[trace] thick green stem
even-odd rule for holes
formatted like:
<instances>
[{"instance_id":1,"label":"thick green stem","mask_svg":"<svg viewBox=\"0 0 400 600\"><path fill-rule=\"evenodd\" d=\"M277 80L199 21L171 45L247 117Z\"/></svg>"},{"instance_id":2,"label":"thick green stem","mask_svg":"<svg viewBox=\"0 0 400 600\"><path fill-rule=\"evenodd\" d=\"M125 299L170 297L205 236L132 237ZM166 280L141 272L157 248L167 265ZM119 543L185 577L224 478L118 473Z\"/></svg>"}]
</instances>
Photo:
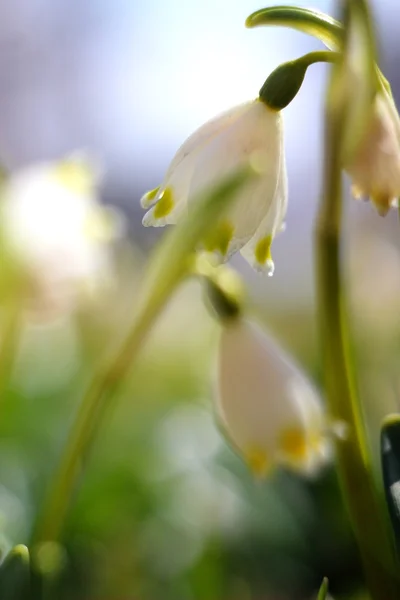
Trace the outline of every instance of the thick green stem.
<instances>
[{"instance_id":1,"label":"thick green stem","mask_svg":"<svg viewBox=\"0 0 400 600\"><path fill-rule=\"evenodd\" d=\"M339 150L335 145L334 127L327 135L327 148L324 196L321 203L317 227L316 244L318 299L321 337L323 351L326 392L329 410L333 419L348 424L349 430L346 439L337 441L337 459L341 486L359 548L371 597L375 600L398 600L400 596L400 581L395 569L394 558L386 521L380 505L372 477L367 436L360 401L357 395L355 379L349 348L348 329L348 319L345 307L344 284L340 264L340 255L342 208L341 172L339 161Z\"/></svg>"},{"instance_id":2,"label":"thick green stem","mask_svg":"<svg viewBox=\"0 0 400 600\"><path fill-rule=\"evenodd\" d=\"M5 401L6 394L9 388L20 338L21 320L21 308L20 303L17 298L15 302L12 306L6 307L4 322L2 332L2 336L0 350L0 408L2 408Z\"/></svg>"},{"instance_id":3,"label":"thick green stem","mask_svg":"<svg viewBox=\"0 0 400 600\"><path fill-rule=\"evenodd\" d=\"M151 260L141 291L135 318L128 335L115 357L108 365L97 372L80 406L47 496L38 522L34 532L34 542L58 539L79 473L82 459L85 455L104 416L115 398L115 391L130 371L146 337L158 316L176 288L190 272L193 252L208 228L214 224L235 197L237 192L255 173L249 166L229 177L207 194L196 202L190 216L176 227L162 242Z\"/></svg>"}]
</instances>

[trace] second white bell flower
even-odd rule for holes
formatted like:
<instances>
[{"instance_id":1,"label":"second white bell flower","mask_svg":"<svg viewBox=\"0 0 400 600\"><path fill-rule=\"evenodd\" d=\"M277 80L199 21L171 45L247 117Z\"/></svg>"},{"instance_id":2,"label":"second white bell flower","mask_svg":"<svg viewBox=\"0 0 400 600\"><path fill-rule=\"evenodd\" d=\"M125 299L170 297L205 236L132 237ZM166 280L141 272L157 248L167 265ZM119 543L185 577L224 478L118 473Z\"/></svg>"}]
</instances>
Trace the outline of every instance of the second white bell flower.
<instances>
[{"instance_id":1,"label":"second white bell flower","mask_svg":"<svg viewBox=\"0 0 400 600\"><path fill-rule=\"evenodd\" d=\"M278 347L276 343L258 328L247 322L239 319L227 323L221 333L218 370L217 412L223 428L231 441L256 475L263 476L280 463L304 474L313 475L331 456L330 441L327 434L327 420L317 391L291 359Z\"/></svg>"},{"instance_id":2,"label":"second white bell flower","mask_svg":"<svg viewBox=\"0 0 400 600\"><path fill-rule=\"evenodd\" d=\"M382 88L377 94L374 103L373 114L364 139L350 164L346 165L346 169L353 180L353 192L356 197L370 197L380 214L385 215L392 206L397 206L400 195L400 120L398 112L393 100L388 91Z\"/></svg>"},{"instance_id":3,"label":"second white bell flower","mask_svg":"<svg viewBox=\"0 0 400 600\"><path fill-rule=\"evenodd\" d=\"M171 163L160 187L144 195L141 201L143 207L149 208L143 219L143 225L157 227L175 223L190 210L191 205L201 192L211 188L224 178L252 161L256 164L260 175L245 186L232 207L215 226L203 242L204 250L217 254L224 261L240 250L242 254L255 269L272 274L274 266L271 255L271 244L274 237L282 228L287 210L287 178L283 142L283 122L281 112L272 109L258 99L236 107L208 122L191 135L178 151Z\"/></svg>"}]
</instances>

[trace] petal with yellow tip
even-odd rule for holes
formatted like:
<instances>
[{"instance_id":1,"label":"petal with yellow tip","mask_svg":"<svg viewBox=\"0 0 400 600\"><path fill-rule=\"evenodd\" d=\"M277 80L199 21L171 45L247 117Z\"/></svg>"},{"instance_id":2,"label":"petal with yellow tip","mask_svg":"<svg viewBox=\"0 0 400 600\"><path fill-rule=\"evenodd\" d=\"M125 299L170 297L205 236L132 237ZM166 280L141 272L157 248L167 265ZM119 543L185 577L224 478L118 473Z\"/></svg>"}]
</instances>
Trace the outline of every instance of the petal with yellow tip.
<instances>
[{"instance_id":1,"label":"petal with yellow tip","mask_svg":"<svg viewBox=\"0 0 400 600\"><path fill-rule=\"evenodd\" d=\"M252 470L258 473L269 472L274 466L283 465L308 475L317 471L327 461L327 456L313 440L325 440L327 430L324 412L317 392L295 363L267 336L258 328L239 318L229 322L222 328L219 351L217 412L222 426L235 448L239 450Z\"/></svg>"}]
</instances>

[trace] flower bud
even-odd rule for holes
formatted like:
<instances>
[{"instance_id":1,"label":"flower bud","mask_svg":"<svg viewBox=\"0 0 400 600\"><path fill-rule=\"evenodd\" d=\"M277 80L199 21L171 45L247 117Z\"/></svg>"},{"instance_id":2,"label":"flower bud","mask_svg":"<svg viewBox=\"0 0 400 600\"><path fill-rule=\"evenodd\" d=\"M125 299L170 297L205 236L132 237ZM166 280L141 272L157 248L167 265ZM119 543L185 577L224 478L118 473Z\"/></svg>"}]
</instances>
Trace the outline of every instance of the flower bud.
<instances>
[{"instance_id":1,"label":"flower bud","mask_svg":"<svg viewBox=\"0 0 400 600\"><path fill-rule=\"evenodd\" d=\"M385 215L392 206L397 206L400 193L400 121L398 112L391 96L386 90L381 89L375 98L372 115L363 139L356 152L350 161L345 167L353 182L353 194L356 198L369 197L381 215Z\"/></svg>"},{"instance_id":2,"label":"flower bud","mask_svg":"<svg viewBox=\"0 0 400 600\"><path fill-rule=\"evenodd\" d=\"M260 90L259 95L261 100L270 108L276 110L281 110L287 106L295 97L299 91L303 82L308 66L308 65L298 60L294 60L281 65L270 74Z\"/></svg>"},{"instance_id":3,"label":"flower bud","mask_svg":"<svg viewBox=\"0 0 400 600\"><path fill-rule=\"evenodd\" d=\"M230 322L222 329L219 352L217 411L223 428L233 444L243 456L254 473L259 476L266 474L275 466L281 464L305 474L314 474L330 457L330 447L326 435L327 428L325 416L318 393L300 370L278 346L258 328L240 319Z\"/></svg>"}]
</instances>

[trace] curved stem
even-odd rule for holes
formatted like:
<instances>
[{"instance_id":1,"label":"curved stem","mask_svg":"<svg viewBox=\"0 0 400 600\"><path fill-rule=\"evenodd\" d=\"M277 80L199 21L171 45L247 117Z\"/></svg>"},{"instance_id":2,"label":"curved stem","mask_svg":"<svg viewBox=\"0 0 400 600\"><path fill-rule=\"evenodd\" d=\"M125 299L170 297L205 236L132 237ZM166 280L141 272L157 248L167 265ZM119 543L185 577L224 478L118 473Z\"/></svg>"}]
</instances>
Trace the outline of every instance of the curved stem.
<instances>
[{"instance_id":1,"label":"curved stem","mask_svg":"<svg viewBox=\"0 0 400 600\"><path fill-rule=\"evenodd\" d=\"M262 26L281 26L290 28L315 37L331 50L337 51L341 51L344 43L345 35L343 24L330 16L318 10L305 8L297 6L287 6L274 6L258 10L250 15L246 20L246 27L251 28ZM377 65L375 65L378 89L383 88L392 97L390 85ZM358 8L364 11L365 14L363 3L359 2ZM370 22L366 24L370 27Z\"/></svg>"},{"instance_id":2,"label":"curved stem","mask_svg":"<svg viewBox=\"0 0 400 600\"><path fill-rule=\"evenodd\" d=\"M320 62L331 63L336 63L341 55L337 52L329 50L323 50L321 51L313 51L308 53L304 55L295 61L303 64L306 68L312 65Z\"/></svg>"},{"instance_id":3,"label":"curved stem","mask_svg":"<svg viewBox=\"0 0 400 600\"><path fill-rule=\"evenodd\" d=\"M55 540L59 537L80 469L81 459L85 456L98 428L113 400L118 387L131 369L140 349L156 319L174 291L190 271L192 254L208 227L216 221L234 198L237 192L255 172L249 166L225 179L222 183L196 202L190 215L165 237L151 260L142 288L135 318L128 335L114 359L104 368L99 370L95 375L79 407L57 469L33 534L34 542L49 540Z\"/></svg>"},{"instance_id":4,"label":"curved stem","mask_svg":"<svg viewBox=\"0 0 400 600\"><path fill-rule=\"evenodd\" d=\"M348 317L346 312L344 283L340 263L340 254L342 211L342 190L339 158L338 137L335 133L335 128L332 123L327 132L324 198L321 202L317 226L316 239L318 302L326 391L329 409L333 419L349 424L349 434L347 439L337 441L337 455L339 475L343 493L360 551L368 586L373 600L397 600L400 596L400 582L396 572L390 537L372 477L367 436L360 400L357 395L354 371L350 355L348 331Z\"/></svg>"},{"instance_id":5,"label":"curved stem","mask_svg":"<svg viewBox=\"0 0 400 600\"><path fill-rule=\"evenodd\" d=\"M179 282L178 278L165 293L157 296L157 300L138 312L129 334L119 351L108 367L100 370L94 377L83 399L74 422L44 506L41 519L37 525L33 541L56 540L59 536L63 521L69 505L73 489L80 470L82 458L86 455L88 449L107 409L109 408L118 386L133 365L142 344L161 310Z\"/></svg>"}]
</instances>

